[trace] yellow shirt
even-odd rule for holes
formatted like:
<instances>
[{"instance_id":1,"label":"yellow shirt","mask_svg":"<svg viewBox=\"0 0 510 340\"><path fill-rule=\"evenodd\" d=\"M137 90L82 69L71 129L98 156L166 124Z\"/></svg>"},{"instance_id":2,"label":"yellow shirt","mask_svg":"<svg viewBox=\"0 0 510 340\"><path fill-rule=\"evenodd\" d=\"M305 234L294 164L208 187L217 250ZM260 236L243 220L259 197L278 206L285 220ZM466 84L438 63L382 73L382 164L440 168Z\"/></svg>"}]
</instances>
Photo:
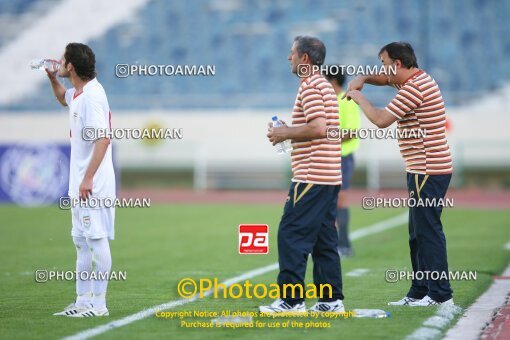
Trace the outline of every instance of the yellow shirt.
<instances>
[{"instance_id":1,"label":"yellow shirt","mask_svg":"<svg viewBox=\"0 0 510 340\"><path fill-rule=\"evenodd\" d=\"M358 105L352 100L341 99L344 93L342 92L337 95L338 101L339 110L340 118L340 129L346 129L355 130L361 128L361 122ZM352 153L359 148L359 138L353 138L342 142L342 156L346 156Z\"/></svg>"}]
</instances>

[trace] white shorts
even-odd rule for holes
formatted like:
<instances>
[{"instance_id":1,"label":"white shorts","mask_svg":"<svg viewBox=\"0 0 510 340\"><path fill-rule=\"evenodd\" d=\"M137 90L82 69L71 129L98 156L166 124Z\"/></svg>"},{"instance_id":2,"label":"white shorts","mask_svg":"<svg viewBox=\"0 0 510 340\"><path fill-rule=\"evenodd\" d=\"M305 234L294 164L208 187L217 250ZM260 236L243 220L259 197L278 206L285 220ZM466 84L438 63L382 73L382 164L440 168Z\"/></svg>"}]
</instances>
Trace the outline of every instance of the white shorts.
<instances>
[{"instance_id":1,"label":"white shorts","mask_svg":"<svg viewBox=\"0 0 510 340\"><path fill-rule=\"evenodd\" d=\"M73 237L83 237L93 239L106 238L113 240L114 234L115 208L102 208L94 209L78 207L71 207L72 217L72 229L71 233Z\"/></svg>"}]
</instances>

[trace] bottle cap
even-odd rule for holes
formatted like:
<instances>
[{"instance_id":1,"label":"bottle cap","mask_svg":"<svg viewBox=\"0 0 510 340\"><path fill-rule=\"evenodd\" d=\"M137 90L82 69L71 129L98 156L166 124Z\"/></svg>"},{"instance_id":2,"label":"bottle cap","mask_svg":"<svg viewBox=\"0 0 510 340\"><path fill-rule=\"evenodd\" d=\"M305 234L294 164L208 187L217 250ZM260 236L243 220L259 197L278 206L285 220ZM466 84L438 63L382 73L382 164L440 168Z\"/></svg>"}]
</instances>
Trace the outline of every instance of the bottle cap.
<instances>
[{"instance_id":1,"label":"bottle cap","mask_svg":"<svg viewBox=\"0 0 510 340\"><path fill-rule=\"evenodd\" d=\"M272 119L272 121L278 121L278 117L277 116L273 116Z\"/></svg>"}]
</instances>

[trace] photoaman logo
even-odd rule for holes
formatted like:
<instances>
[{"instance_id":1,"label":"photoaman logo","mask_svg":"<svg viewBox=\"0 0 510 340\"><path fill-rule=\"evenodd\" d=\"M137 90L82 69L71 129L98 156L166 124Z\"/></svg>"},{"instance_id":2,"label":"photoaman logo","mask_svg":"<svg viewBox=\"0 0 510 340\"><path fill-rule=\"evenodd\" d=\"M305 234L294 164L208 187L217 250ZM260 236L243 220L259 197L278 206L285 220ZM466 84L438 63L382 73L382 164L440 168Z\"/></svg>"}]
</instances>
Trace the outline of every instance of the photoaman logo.
<instances>
[{"instance_id":1,"label":"photoaman logo","mask_svg":"<svg viewBox=\"0 0 510 340\"><path fill-rule=\"evenodd\" d=\"M239 254L268 254L269 250L269 238L268 234L269 226L266 224L240 224L239 227L238 244Z\"/></svg>"}]
</instances>

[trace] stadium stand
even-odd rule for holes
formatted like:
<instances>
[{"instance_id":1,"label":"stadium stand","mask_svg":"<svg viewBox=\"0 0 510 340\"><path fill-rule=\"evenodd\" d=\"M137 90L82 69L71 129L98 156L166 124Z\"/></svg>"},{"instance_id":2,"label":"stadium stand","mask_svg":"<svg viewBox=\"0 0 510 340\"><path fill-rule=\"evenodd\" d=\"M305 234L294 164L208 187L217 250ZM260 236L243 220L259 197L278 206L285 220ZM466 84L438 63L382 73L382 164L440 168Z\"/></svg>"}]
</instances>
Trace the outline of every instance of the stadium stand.
<instances>
[{"instance_id":1,"label":"stadium stand","mask_svg":"<svg viewBox=\"0 0 510 340\"><path fill-rule=\"evenodd\" d=\"M58 3L59 0L45 0L41 1L31 0L17 0L15 1L4 1L0 2L0 47L16 37L18 33L28 26L31 22L44 15L47 11L52 9L54 5Z\"/></svg>"},{"instance_id":2,"label":"stadium stand","mask_svg":"<svg viewBox=\"0 0 510 340\"><path fill-rule=\"evenodd\" d=\"M419 57L419 63L436 78L449 105L456 105L499 88L510 78L510 41L504 28L510 8L510 2L501 0L492 2L478 0L430 1L365 1L309 0L296 2L287 0L270 1L262 0L241 2L228 0L167 1L152 0L140 9L136 16L107 30L105 34L88 42L97 54L97 66L100 80L108 91L112 107L116 109L174 109L227 108L231 109L291 107L296 84L290 72L287 58L292 38L303 33L320 36L327 45L327 63L378 65L377 54L380 47L389 41L404 40L413 44ZM115 64L199 64L216 66L216 75L212 77L148 77L115 78ZM19 101L0 106L0 110L47 110L55 107L47 86L41 84L40 90L32 92ZM0 3L1 18L8 16L10 22L28 15L35 0L14 0ZM389 97L379 90L367 89L367 93L380 105ZM7 42L16 38L12 32L0 35L0 52ZM34 58L59 56L33 55ZM441 12L435 9L441 3Z\"/></svg>"}]
</instances>

